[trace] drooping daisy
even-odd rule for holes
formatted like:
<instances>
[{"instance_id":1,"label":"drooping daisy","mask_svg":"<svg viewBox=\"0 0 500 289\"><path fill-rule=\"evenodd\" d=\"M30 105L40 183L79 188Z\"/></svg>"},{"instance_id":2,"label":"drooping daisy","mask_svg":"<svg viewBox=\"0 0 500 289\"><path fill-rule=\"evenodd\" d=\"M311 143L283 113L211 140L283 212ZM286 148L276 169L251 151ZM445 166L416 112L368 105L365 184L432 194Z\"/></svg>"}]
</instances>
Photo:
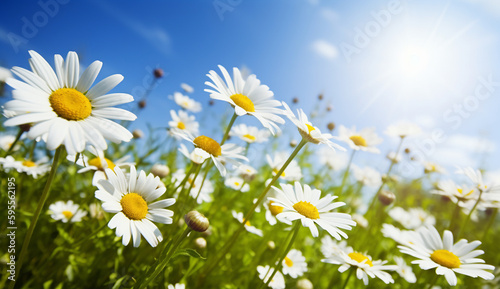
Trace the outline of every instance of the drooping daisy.
<instances>
[{"instance_id":1,"label":"drooping daisy","mask_svg":"<svg viewBox=\"0 0 500 289\"><path fill-rule=\"evenodd\" d=\"M127 162L130 156L125 156L115 161L110 160L104 156L104 152L96 149L90 146L89 152L95 156L93 158L89 158L84 155L80 155L76 163L79 166L83 167L76 172L80 173L84 173L90 171L94 171L94 177L93 175L92 185L97 186L98 181L106 178L105 168L109 168L113 171L115 167L126 168L136 164L132 162ZM74 162L76 157L75 155L68 155L67 160Z\"/></svg>"},{"instance_id":2,"label":"drooping daisy","mask_svg":"<svg viewBox=\"0 0 500 289\"><path fill-rule=\"evenodd\" d=\"M348 157L345 153L332 151L331 149L325 146L321 146L318 151L318 159L321 165L325 165L329 168L334 171L338 171L344 169L347 165L348 161Z\"/></svg>"},{"instance_id":3,"label":"drooping daisy","mask_svg":"<svg viewBox=\"0 0 500 289\"><path fill-rule=\"evenodd\" d=\"M204 202L212 202L212 194L214 190L213 184L209 179L205 179L205 181L200 177L196 178L193 183L193 174L188 179L185 184L185 189L191 188L189 195L193 198L197 198L197 203L200 204ZM179 186L186 175L184 170L180 169L175 172L172 176L172 180L177 188Z\"/></svg>"},{"instance_id":4,"label":"drooping daisy","mask_svg":"<svg viewBox=\"0 0 500 289\"><path fill-rule=\"evenodd\" d=\"M394 261L396 262L396 266L397 266L395 271L404 279L409 283L415 283L417 280L415 274L414 274L411 266L407 265L405 261L402 257L398 256L394 256Z\"/></svg>"},{"instance_id":5,"label":"drooping daisy","mask_svg":"<svg viewBox=\"0 0 500 289\"><path fill-rule=\"evenodd\" d=\"M201 164L208 158L210 158L210 154L202 149L200 148L195 147L191 153L184 144L180 144L179 149L179 150L185 157L189 158L192 162L197 164Z\"/></svg>"},{"instance_id":6,"label":"drooping daisy","mask_svg":"<svg viewBox=\"0 0 500 289\"><path fill-rule=\"evenodd\" d=\"M376 133L374 128L366 128L356 132L356 127L349 129L342 125L339 128L339 135L336 139L343 141L348 144L351 149L365 151L375 153L380 153L380 150L375 147L383 141Z\"/></svg>"},{"instance_id":7,"label":"drooping daisy","mask_svg":"<svg viewBox=\"0 0 500 289\"><path fill-rule=\"evenodd\" d=\"M352 167L353 176L355 177L356 181L364 185L365 186L375 187L379 186L382 182L381 175L378 171L370 167L366 167L362 168L357 166L353 164Z\"/></svg>"},{"instance_id":8,"label":"drooping daisy","mask_svg":"<svg viewBox=\"0 0 500 289\"><path fill-rule=\"evenodd\" d=\"M248 221L246 221L246 223L244 225L245 229L249 232L253 234L257 235L261 237L263 236L263 231L255 227ZM233 217L241 223L243 222L244 218L243 213L239 212L237 212L233 210L232 213Z\"/></svg>"},{"instance_id":9,"label":"drooping daisy","mask_svg":"<svg viewBox=\"0 0 500 289\"><path fill-rule=\"evenodd\" d=\"M48 157L43 157L43 158L35 162L31 160L27 160L19 161L17 168L16 168L19 173L25 173L32 176L34 179L38 178L38 176L43 175L49 172L51 168L51 165L47 162L49 161Z\"/></svg>"},{"instance_id":10,"label":"drooping daisy","mask_svg":"<svg viewBox=\"0 0 500 289\"><path fill-rule=\"evenodd\" d=\"M284 208L282 212L275 217L282 222L301 220L303 226L308 227L314 237L318 237L319 233L316 225L318 225L338 240L342 237L347 239L347 235L340 229L351 230L351 227L356 225L349 214L343 213L335 213L330 211L346 204L342 202L333 202L338 196L328 195L320 199L321 191L316 189L312 189L307 185L302 186L299 182L295 182L295 186L285 184L281 184L282 190L275 187L273 187L277 194L276 198L269 197L268 199L274 202L278 205Z\"/></svg>"},{"instance_id":11,"label":"drooping daisy","mask_svg":"<svg viewBox=\"0 0 500 289\"><path fill-rule=\"evenodd\" d=\"M187 96L186 96L179 92L174 92L173 98L177 105L181 106L184 109L190 111L194 113L200 112L202 109L202 107L200 103L194 100Z\"/></svg>"},{"instance_id":12,"label":"drooping daisy","mask_svg":"<svg viewBox=\"0 0 500 289\"><path fill-rule=\"evenodd\" d=\"M418 208L411 208L407 211L400 207L393 207L388 213L391 218L398 222L406 228L410 230L418 228L422 226L431 225L435 225L436 221L435 217L431 215L421 208L417 207Z\"/></svg>"},{"instance_id":13,"label":"drooping daisy","mask_svg":"<svg viewBox=\"0 0 500 289\"><path fill-rule=\"evenodd\" d=\"M293 278L301 277L307 270L307 264L306 259L299 250L291 249L285 258L282 263L282 270L283 274L288 275Z\"/></svg>"},{"instance_id":14,"label":"drooping daisy","mask_svg":"<svg viewBox=\"0 0 500 289\"><path fill-rule=\"evenodd\" d=\"M302 179L302 173L301 168L296 160L292 160L288 165L283 172L280 177L281 180L293 182L294 181L298 181ZM286 152L276 152L273 159L270 155L266 155L266 159L268 163L272 170L273 176L275 176L281 169L287 160L289 156Z\"/></svg>"},{"instance_id":15,"label":"drooping daisy","mask_svg":"<svg viewBox=\"0 0 500 289\"><path fill-rule=\"evenodd\" d=\"M274 94L267 85L262 85L259 79L253 74L244 80L239 69L235 67L233 69L233 80L227 71L223 66L218 65L224 77L224 81L215 71L211 70L207 75L212 82L207 81L204 83L214 89L205 89L205 91L210 93L210 98L225 101L233 106L237 115L240 116L248 114L257 118L262 124L266 128L273 134L279 130L277 123L283 125L285 121L277 115L284 113L278 108L282 104L273 98Z\"/></svg>"},{"instance_id":16,"label":"drooping daisy","mask_svg":"<svg viewBox=\"0 0 500 289\"><path fill-rule=\"evenodd\" d=\"M385 283L387 284L394 283L392 276L385 271L397 269L395 265L385 265L388 261L378 260L374 261L371 256L367 255L368 254L354 251L352 247L345 247L347 248L338 247L342 250L337 250L328 258L321 260L323 262L332 264L341 265L338 270L341 274L353 266L356 270L356 275L358 279L363 280L364 285L368 285L369 281L368 277L373 278L377 277Z\"/></svg>"},{"instance_id":17,"label":"drooping daisy","mask_svg":"<svg viewBox=\"0 0 500 289\"><path fill-rule=\"evenodd\" d=\"M234 176L226 179L224 183L226 186L235 190L243 192L243 193L248 192L250 187L249 186L243 179L239 177Z\"/></svg>"},{"instance_id":18,"label":"drooping daisy","mask_svg":"<svg viewBox=\"0 0 500 289\"><path fill-rule=\"evenodd\" d=\"M404 138L408 136L412 136L420 134L422 132L421 128L417 125L413 123L409 122L399 122L399 123L392 125L391 125L385 130L385 134L396 137Z\"/></svg>"},{"instance_id":19,"label":"drooping daisy","mask_svg":"<svg viewBox=\"0 0 500 289\"><path fill-rule=\"evenodd\" d=\"M463 238L454 244L453 235L450 231L445 229L442 240L438 231L433 226L429 226L418 229L414 234L420 237L405 246L398 246L401 252L412 256L419 259L412 261L412 264L418 264L422 270L436 269L436 275L444 275L449 285L454 286L457 284L457 278L455 273L463 274L475 278L480 277L486 280L492 280L495 275L485 270L494 270L495 266L484 264L483 260L476 257L484 253L483 250L473 250L480 245L480 241L469 242Z\"/></svg>"},{"instance_id":20,"label":"drooping daisy","mask_svg":"<svg viewBox=\"0 0 500 289\"><path fill-rule=\"evenodd\" d=\"M151 174L146 176L144 171L137 172L134 166L130 166L130 175L126 176L118 166L112 170L108 168L105 171L107 176L107 180L100 180L97 185L98 189L95 193L95 197L103 202L102 206L104 211L115 214L108 224L109 229L116 229L116 235L122 238L122 244L126 246L132 237L133 247L138 247L141 243L141 234L152 247L156 247L158 243L163 240L162 234L152 221L165 224L172 224L172 220L173 212L163 208L173 205L176 200L172 198L151 202L163 195L167 191L165 187L160 185L161 180Z\"/></svg>"},{"instance_id":21,"label":"drooping daisy","mask_svg":"<svg viewBox=\"0 0 500 289\"><path fill-rule=\"evenodd\" d=\"M170 112L172 120L168 123L170 130L185 130L194 135L198 134L199 123L196 121L194 116L188 114L187 112L180 110L176 113L173 109ZM180 139L180 137L170 131L170 134L179 139Z\"/></svg>"},{"instance_id":22,"label":"drooping daisy","mask_svg":"<svg viewBox=\"0 0 500 289\"><path fill-rule=\"evenodd\" d=\"M268 141L270 134L269 130L260 130L256 127L252 126L248 126L245 124L242 124L235 126L231 129L230 134L232 136L236 136L247 143L262 143Z\"/></svg>"},{"instance_id":23,"label":"drooping daisy","mask_svg":"<svg viewBox=\"0 0 500 289\"><path fill-rule=\"evenodd\" d=\"M302 109L297 109L298 119L288 105L285 102L281 102L285 108L285 114L297 127L299 132L303 138L309 142L316 144L325 144L333 150L338 149L345 152L345 149L339 145L334 143L330 139L334 137L328 133L321 133L320 129L312 124L309 120L307 116Z\"/></svg>"},{"instance_id":24,"label":"drooping daisy","mask_svg":"<svg viewBox=\"0 0 500 289\"><path fill-rule=\"evenodd\" d=\"M285 287L285 283L284 276L278 271L276 271L276 272L269 284L269 286L273 289L284 289ZM270 267L271 266L268 265L264 266L259 266L258 265L257 270L259 274L259 278L266 284L272 274L273 270L272 271Z\"/></svg>"},{"instance_id":25,"label":"drooping daisy","mask_svg":"<svg viewBox=\"0 0 500 289\"><path fill-rule=\"evenodd\" d=\"M225 144L221 146L218 142L207 136L203 135L196 137L189 133L185 131L176 131L174 132L184 139L189 141L194 144L197 148L201 149L210 155L210 157L213 161L222 176L226 176L226 169L222 162L226 163L229 162L233 163L234 165L238 165L241 163L236 159L247 161L249 160L241 154L245 149L234 144Z\"/></svg>"},{"instance_id":26,"label":"drooping daisy","mask_svg":"<svg viewBox=\"0 0 500 289\"><path fill-rule=\"evenodd\" d=\"M49 212L54 220L61 221L65 223L70 222L74 223L79 222L87 215L87 212L79 209L79 205L75 204L70 200L67 202L61 201L57 201L57 202L49 206Z\"/></svg>"},{"instance_id":27,"label":"drooping daisy","mask_svg":"<svg viewBox=\"0 0 500 289\"><path fill-rule=\"evenodd\" d=\"M450 180L439 181L437 190L432 190L431 193L440 195L448 197L452 202L464 207L466 202L473 200L477 200L478 194L479 192L474 188L465 186L465 185L461 186L457 185L454 181Z\"/></svg>"},{"instance_id":28,"label":"drooping daisy","mask_svg":"<svg viewBox=\"0 0 500 289\"><path fill-rule=\"evenodd\" d=\"M186 93L192 93L194 92L194 88L191 86L185 83L181 83L180 86Z\"/></svg>"},{"instance_id":29,"label":"drooping daisy","mask_svg":"<svg viewBox=\"0 0 500 289\"><path fill-rule=\"evenodd\" d=\"M87 143L103 151L107 148L106 139L118 143L132 140L132 134L125 128L109 119L133 121L137 118L134 114L123 109L111 107L133 101L133 97L128 94L120 93L106 94L123 80L123 76L117 74L106 78L91 88L102 66L100 61L93 62L80 76L78 55L74 52L69 52L65 62L60 55L55 55L55 72L43 57L34 51L30 51L31 58L30 62L33 72L16 66L12 70L22 81L11 78L7 80L7 84L14 88L13 95L13 100L6 103L4 108L16 111L17 115L5 121L5 126L14 126L31 123L33 124L27 135L31 140L45 135L48 150L54 150L61 145L65 146L68 154L73 155L84 150Z\"/></svg>"}]
</instances>

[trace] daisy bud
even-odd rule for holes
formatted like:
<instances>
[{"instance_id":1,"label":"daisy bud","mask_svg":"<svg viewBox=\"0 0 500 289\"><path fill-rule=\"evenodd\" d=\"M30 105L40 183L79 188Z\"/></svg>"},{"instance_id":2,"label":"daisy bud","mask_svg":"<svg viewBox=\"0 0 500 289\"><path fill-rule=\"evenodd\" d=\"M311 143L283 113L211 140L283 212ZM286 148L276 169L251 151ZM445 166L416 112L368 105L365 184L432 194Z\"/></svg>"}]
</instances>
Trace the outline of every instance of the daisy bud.
<instances>
[{"instance_id":1,"label":"daisy bud","mask_svg":"<svg viewBox=\"0 0 500 289\"><path fill-rule=\"evenodd\" d=\"M204 238L200 237L196 239L195 239L194 243L196 244L194 245L200 249L205 249L207 245L207 241Z\"/></svg>"},{"instance_id":2,"label":"daisy bud","mask_svg":"<svg viewBox=\"0 0 500 289\"><path fill-rule=\"evenodd\" d=\"M142 109L146 107L146 102L145 100L141 100L140 102L139 100L138 106L141 110Z\"/></svg>"},{"instance_id":3,"label":"daisy bud","mask_svg":"<svg viewBox=\"0 0 500 289\"><path fill-rule=\"evenodd\" d=\"M404 152L407 154L409 154L411 152L409 148L405 148Z\"/></svg>"},{"instance_id":4,"label":"daisy bud","mask_svg":"<svg viewBox=\"0 0 500 289\"><path fill-rule=\"evenodd\" d=\"M396 197L395 197L394 193L391 192L386 190L384 190L379 194L378 198L380 202L386 206L387 206L394 202L394 201Z\"/></svg>"},{"instance_id":5,"label":"daisy bud","mask_svg":"<svg viewBox=\"0 0 500 289\"><path fill-rule=\"evenodd\" d=\"M328 130L333 131L335 128L335 123L333 122L331 122L327 124L327 126Z\"/></svg>"},{"instance_id":6,"label":"daisy bud","mask_svg":"<svg viewBox=\"0 0 500 289\"><path fill-rule=\"evenodd\" d=\"M297 283L297 288L300 289L313 289L313 285L311 281L307 279L300 279Z\"/></svg>"},{"instance_id":7,"label":"daisy bud","mask_svg":"<svg viewBox=\"0 0 500 289\"><path fill-rule=\"evenodd\" d=\"M161 68L158 68L154 69L153 73L155 78L157 78L158 79L163 77L164 73L164 72Z\"/></svg>"},{"instance_id":8,"label":"daisy bud","mask_svg":"<svg viewBox=\"0 0 500 289\"><path fill-rule=\"evenodd\" d=\"M132 133L133 134L133 138L138 139L142 138L144 135L143 131L139 129L135 129Z\"/></svg>"},{"instance_id":9,"label":"daisy bud","mask_svg":"<svg viewBox=\"0 0 500 289\"><path fill-rule=\"evenodd\" d=\"M210 106L213 106L214 105L214 101L212 100L210 100L209 103Z\"/></svg>"},{"instance_id":10,"label":"daisy bud","mask_svg":"<svg viewBox=\"0 0 500 289\"><path fill-rule=\"evenodd\" d=\"M323 100L324 96L323 93L321 93L318 95L318 99L320 100Z\"/></svg>"},{"instance_id":11,"label":"daisy bud","mask_svg":"<svg viewBox=\"0 0 500 289\"><path fill-rule=\"evenodd\" d=\"M209 220L202 214L196 211L189 211L184 217L184 219L187 225L193 230L198 232L202 232L206 231L209 227Z\"/></svg>"},{"instance_id":12,"label":"daisy bud","mask_svg":"<svg viewBox=\"0 0 500 289\"><path fill-rule=\"evenodd\" d=\"M155 176L159 176L157 177L162 178L168 175L170 172L169 168L167 166L160 164L156 164L152 166L151 173Z\"/></svg>"},{"instance_id":13,"label":"daisy bud","mask_svg":"<svg viewBox=\"0 0 500 289\"><path fill-rule=\"evenodd\" d=\"M326 109L329 113L332 109L333 109L331 105L328 105Z\"/></svg>"},{"instance_id":14,"label":"daisy bud","mask_svg":"<svg viewBox=\"0 0 500 289\"><path fill-rule=\"evenodd\" d=\"M293 98L292 102L295 104L299 102L299 100L296 96L295 98Z\"/></svg>"},{"instance_id":15,"label":"daisy bud","mask_svg":"<svg viewBox=\"0 0 500 289\"><path fill-rule=\"evenodd\" d=\"M275 248L276 247L274 242L273 241L269 241L267 244L267 245L270 250L274 250Z\"/></svg>"},{"instance_id":16,"label":"daisy bud","mask_svg":"<svg viewBox=\"0 0 500 289\"><path fill-rule=\"evenodd\" d=\"M290 141L290 145L289 143L290 147L292 147L293 148L297 146L297 141L294 140Z\"/></svg>"}]
</instances>

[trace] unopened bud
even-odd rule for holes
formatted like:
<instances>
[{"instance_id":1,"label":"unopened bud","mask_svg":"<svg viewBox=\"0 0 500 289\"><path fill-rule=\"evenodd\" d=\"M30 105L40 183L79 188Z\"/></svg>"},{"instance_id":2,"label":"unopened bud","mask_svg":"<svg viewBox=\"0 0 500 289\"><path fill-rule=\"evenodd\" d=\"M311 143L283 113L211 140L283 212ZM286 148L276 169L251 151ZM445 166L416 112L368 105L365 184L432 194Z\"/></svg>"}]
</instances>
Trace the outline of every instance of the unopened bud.
<instances>
[{"instance_id":1,"label":"unopened bud","mask_svg":"<svg viewBox=\"0 0 500 289\"><path fill-rule=\"evenodd\" d=\"M210 106L213 106L214 105L214 101L212 100L210 100L209 103Z\"/></svg>"},{"instance_id":2,"label":"unopened bud","mask_svg":"<svg viewBox=\"0 0 500 289\"><path fill-rule=\"evenodd\" d=\"M328 105L326 108L327 111L329 112L333 109L331 105Z\"/></svg>"},{"instance_id":3,"label":"unopened bud","mask_svg":"<svg viewBox=\"0 0 500 289\"><path fill-rule=\"evenodd\" d=\"M333 122L329 122L327 125L328 130L333 131L335 128L335 123Z\"/></svg>"},{"instance_id":4,"label":"unopened bud","mask_svg":"<svg viewBox=\"0 0 500 289\"><path fill-rule=\"evenodd\" d=\"M204 238L200 237L198 238L196 238L194 242L196 247L198 247L200 249L205 249L207 245L207 241Z\"/></svg>"},{"instance_id":5,"label":"unopened bud","mask_svg":"<svg viewBox=\"0 0 500 289\"><path fill-rule=\"evenodd\" d=\"M153 73L155 78L157 78L158 79L163 77L164 73L164 72L161 68L158 68L154 69Z\"/></svg>"},{"instance_id":6,"label":"unopened bud","mask_svg":"<svg viewBox=\"0 0 500 289\"><path fill-rule=\"evenodd\" d=\"M163 178L169 174L170 172L169 168L165 165L159 164L155 164L151 169L151 173L155 176L160 177L158 178Z\"/></svg>"},{"instance_id":7,"label":"unopened bud","mask_svg":"<svg viewBox=\"0 0 500 289\"><path fill-rule=\"evenodd\" d=\"M202 214L196 211L189 211L184 217L184 219L187 225L193 230L198 232L202 232L206 231L209 227L209 220Z\"/></svg>"},{"instance_id":8,"label":"unopened bud","mask_svg":"<svg viewBox=\"0 0 500 289\"><path fill-rule=\"evenodd\" d=\"M295 98L293 98L292 102L295 104L299 102L299 100L296 96Z\"/></svg>"},{"instance_id":9,"label":"unopened bud","mask_svg":"<svg viewBox=\"0 0 500 289\"><path fill-rule=\"evenodd\" d=\"M408 148L405 148L404 152L407 154L408 154L412 151Z\"/></svg>"},{"instance_id":10,"label":"unopened bud","mask_svg":"<svg viewBox=\"0 0 500 289\"><path fill-rule=\"evenodd\" d=\"M396 197L391 191L384 190L379 194L378 198L381 203L387 206L393 203Z\"/></svg>"},{"instance_id":11,"label":"unopened bud","mask_svg":"<svg viewBox=\"0 0 500 289\"><path fill-rule=\"evenodd\" d=\"M138 139L142 138L144 135L143 131L139 129L136 129L132 132L133 138Z\"/></svg>"},{"instance_id":12,"label":"unopened bud","mask_svg":"<svg viewBox=\"0 0 500 289\"><path fill-rule=\"evenodd\" d=\"M318 99L320 100L323 100L324 96L323 93L321 93L318 95Z\"/></svg>"},{"instance_id":13,"label":"unopened bud","mask_svg":"<svg viewBox=\"0 0 500 289\"><path fill-rule=\"evenodd\" d=\"M313 289L313 285L311 281L307 279L300 279L297 283L297 288L300 289Z\"/></svg>"},{"instance_id":14,"label":"unopened bud","mask_svg":"<svg viewBox=\"0 0 500 289\"><path fill-rule=\"evenodd\" d=\"M138 102L138 106L141 110L142 109L146 107L146 101L144 100L142 100Z\"/></svg>"},{"instance_id":15,"label":"unopened bud","mask_svg":"<svg viewBox=\"0 0 500 289\"><path fill-rule=\"evenodd\" d=\"M267 245L270 250L274 250L276 246L274 242L275 241L269 241L267 244Z\"/></svg>"},{"instance_id":16,"label":"unopened bud","mask_svg":"<svg viewBox=\"0 0 500 289\"><path fill-rule=\"evenodd\" d=\"M290 141L290 145L289 143L290 147L292 147L293 148L297 146L297 141L294 140Z\"/></svg>"}]
</instances>

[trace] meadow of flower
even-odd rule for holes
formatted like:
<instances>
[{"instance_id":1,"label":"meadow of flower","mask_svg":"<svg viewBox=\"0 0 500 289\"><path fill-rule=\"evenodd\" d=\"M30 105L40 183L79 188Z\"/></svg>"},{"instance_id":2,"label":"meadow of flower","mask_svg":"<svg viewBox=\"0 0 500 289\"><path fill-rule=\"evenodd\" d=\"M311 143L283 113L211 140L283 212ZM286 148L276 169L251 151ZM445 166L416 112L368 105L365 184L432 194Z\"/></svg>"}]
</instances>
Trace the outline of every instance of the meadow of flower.
<instances>
[{"instance_id":1,"label":"meadow of flower","mask_svg":"<svg viewBox=\"0 0 500 289\"><path fill-rule=\"evenodd\" d=\"M479 168L463 167L447 173L440 165L413 158L406 144L422 132L418 125L397 120L389 127L349 128L342 125L342 119L318 127L330 113L322 95L309 97L306 101L317 102L315 112L303 112L300 98L288 103L278 97L255 74L245 75L237 68L227 69L221 66L207 73L204 103L196 102L190 95L192 88L183 83L181 92L170 92L177 109L168 112L171 120L161 128L129 131L130 124L147 112L146 95L138 99L120 91L121 75L111 75L94 84L103 64L97 60L80 72L79 57L75 52L53 56L30 51L29 61L11 69L13 75L5 80L11 99L4 104L0 132L1 216L0 260L2 264L0 288L380 288L500 288L498 237L500 230L497 213L500 206L500 187ZM368 156L386 160L384 170L355 165ZM401 162L410 163L421 172L412 177L398 175ZM226 102L228 115L210 115L212 102ZM378 146L389 138L399 142L386 156ZM151 71L156 79L163 77L162 69ZM219 123L218 129L208 129Z\"/></svg>"}]
</instances>

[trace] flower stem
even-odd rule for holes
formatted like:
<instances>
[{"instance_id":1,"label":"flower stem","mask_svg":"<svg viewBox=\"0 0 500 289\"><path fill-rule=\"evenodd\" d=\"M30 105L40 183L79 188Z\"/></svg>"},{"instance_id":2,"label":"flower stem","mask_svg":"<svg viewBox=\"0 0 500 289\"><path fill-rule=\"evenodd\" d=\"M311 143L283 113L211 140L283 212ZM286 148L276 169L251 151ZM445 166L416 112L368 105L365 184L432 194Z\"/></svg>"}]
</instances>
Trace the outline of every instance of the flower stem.
<instances>
[{"instance_id":1,"label":"flower stem","mask_svg":"<svg viewBox=\"0 0 500 289\"><path fill-rule=\"evenodd\" d=\"M342 287L342 289L346 288L348 287L346 287L355 269L351 268L350 267L349 272L346 278Z\"/></svg>"},{"instance_id":2,"label":"flower stem","mask_svg":"<svg viewBox=\"0 0 500 289\"><path fill-rule=\"evenodd\" d=\"M252 216L254 212L257 207L263 200L271 188L281 175L289 164L307 142L307 140L303 139L301 141L281 168L261 194L258 199L249 210L241 223L238 228L233 234L231 238L224 245L221 250L221 252L207 268L202 275L202 278L206 277L216 266L220 261L229 251L236 241L241 233L244 229L245 224Z\"/></svg>"},{"instance_id":3,"label":"flower stem","mask_svg":"<svg viewBox=\"0 0 500 289\"><path fill-rule=\"evenodd\" d=\"M483 191L482 189L479 189L480 192L477 200L473 207L470 211L467 217L461 227L458 234L457 235L457 240L460 239L461 236L471 217L471 216L479 203L480 202Z\"/></svg>"},{"instance_id":4,"label":"flower stem","mask_svg":"<svg viewBox=\"0 0 500 289\"><path fill-rule=\"evenodd\" d=\"M341 185L339 190L339 194L341 194L342 193L344 189L345 183L349 174L350 169L354 156L356 152L356 150L352 150L352 152L347 166L344 173Z\"/></svg>"},{"instance_id":5,"label":"flower stem","mask_svg":"<svg viewBox=\"0 0 500 289\"><path fill-rule=\"evenodd\" d=\"M278 264L275 264L273 268L273 272L266 282L261 288L267 288L269 284L272 280L276 273L278 272L282 265L283 260L285 259L293 244L299 231L301 225L300 221L296 220L293 228L290 232L292 235L285 250L283 251L281 256L277 263ZM267 277L264 277L264 281L265 279Z\"/></svg>"},{"instance_id":6,"label":"flower stem","mask_svg":"<svg viewBox=\"0 0 500 289\"><path fill-rule=\"evenodd\" d=\"M9 148L6 153L5 156L9 155L12 151L15 146L19 140L21 136L23 133L23 129L19 128L18 134L17 134L15 139L14 141Z\"/></svg>"},{"instance_id":7,"label":"flower stem","mask_svg":"<svg viewBox=\"0 0 500 289\"><path fill-rule=\"evenodd\" d=\"M490 229L496 218L498 212L498 208L495 208L492 214L491 215L487 225L485 231L481 240L486 240L486 238Z\"/></svg>"},{"instance_id":8,"label":"flower stem","mask_svg":"<svg viewBox=\"0 0 500 289\"><path fill-rule=\"evenodd\" d=\"M63 146L59 146L56 150L53 160L52 166L46 183L35 212L32 218L21 249L19 258L17 264L17 277L20 274L24 260L27 256L29 244L38 220L45 203L48 198L52 183L54 179L57 169L59 162L60 156L63 150ZM10 288L13 288L15 284L15 281L11 283Z\"/></svg>"},{"instance_id":9,"label":"flower stem","mask_svg":"<svg viewBox=\"0 0 500 289\"><path fill-rule=\"evenodd\" d=\"M224 144L227 139L229 135L229 133L238 115L235 113L234 113L226 129L225 133L221 142L220 145L221 147Z\"/></svg>"},{"instance_id":10,"label":"flower stem","mask_svg":"<svg viewBox=\"0 0 500 289\"><path fill-rule=\"evenodd\" d=\"M452 214L452 218L449 225L447 230L452 231L455 225L456 220L458 219L459 215L458 216L460 209L459 203L458 200Z\"/></svg>"}]
</instances>

